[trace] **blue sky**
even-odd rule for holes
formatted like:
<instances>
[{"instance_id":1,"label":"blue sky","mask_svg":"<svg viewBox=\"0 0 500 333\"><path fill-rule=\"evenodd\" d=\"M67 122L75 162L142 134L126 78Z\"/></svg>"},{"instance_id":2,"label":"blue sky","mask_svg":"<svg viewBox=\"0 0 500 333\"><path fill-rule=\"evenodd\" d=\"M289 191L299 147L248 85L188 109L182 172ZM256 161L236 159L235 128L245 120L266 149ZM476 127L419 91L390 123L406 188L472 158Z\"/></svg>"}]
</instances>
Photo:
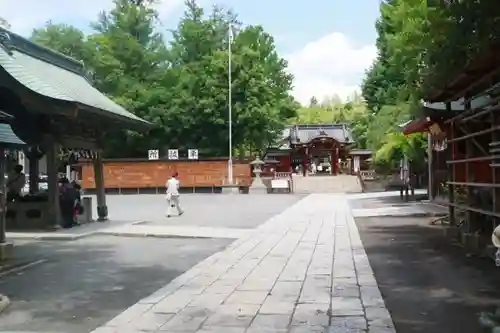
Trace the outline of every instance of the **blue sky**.
<instances>
[{"instance_id":1,"label":"blue sky","mask_svg":"<svg viewBox=\"0 0 500 333\"><path fill-rule=\"evenodd\" d=\"M320 99L337 95L344 98L358 89L364 72L369 66L377 54L374 45L376 36L374 24L378 14L379 0L309 0L305 2L299 2L279 0L223 0L219 1L199 0L200 5L208 8L217 3L234 10L245 24L260 24L275 37L278 50L289 62L289 69L295 76L295 97L305 103L312 95ZM112 4L110 0L1 0L0 5L1 16L10 22L13 30L26 35L34 28L49 20L71 24L81 28L87 27L89 22L94 19L99 11L109 9ZM165 28L175 27L182 13L182 0L162 0L158 7Z\"/></svg>"},{"instance_id":2,"label":"blue sky","mask_svg":"<svg viewBox=\"0 0 500 333\"><path fill-rule=\"evenodd\" d=\"M374 44L375 36L374 22L378 14L378 1L374 0L310 0L302 2L285 1L259 0L234 0L233 5L238 11L243 21L262 25L274 33L280 45L286 53L292 51L298 46L306 44L334 31L348 35L359 44Z\"/></svg>"}]
</instances>

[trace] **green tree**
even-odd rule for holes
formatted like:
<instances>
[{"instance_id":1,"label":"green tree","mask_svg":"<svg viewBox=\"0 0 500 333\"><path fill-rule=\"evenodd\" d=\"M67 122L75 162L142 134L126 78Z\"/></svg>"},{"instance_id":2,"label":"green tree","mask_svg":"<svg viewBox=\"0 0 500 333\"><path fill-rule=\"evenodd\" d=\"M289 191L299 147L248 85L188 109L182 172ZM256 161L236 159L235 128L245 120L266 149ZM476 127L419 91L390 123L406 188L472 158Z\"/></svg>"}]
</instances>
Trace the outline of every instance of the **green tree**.
<instances>
[{"instance_id":1,"label":"green tree","mask_svg":"<svg viewBox=\"0 0 500 333\"><path fill-rule=\"evenodd\" d=\"M157 32L157 13L152 0L114 0L114 9L100 14L97 21L92 24L95 33L89 36L88 41L89 47L94 52L91 66L94 73L94 84L103 91L113 96L114 100L139 116L153 123L155 127L146 135L133 132L125 132L118 130L113 130L113 134L109 137L108 148L106 152L108 156L124 156L133 157L145 156L148 149L160 148L165 140L165 125L163 121L168 110L167 106L169 93L163 83L168 69L168 55L166 46L162 35Z\"/></svg>"},{"instance_id":2,"label":"green tree","mask_svg":"<svg viewBox=\"0 0 500 333\"><path fill-rule=\"evenodd\" d=\"M91 65L89 63L92 58L92 52L87 43L85 35L82 31L72 26L64 24L54 24L49 21L42 27L33 30L30 39L34 42L50 48L65 55L85 62L86 65Z\"/></svg>"},{"instance_id":3,"label":"green tree","mask_svg":"<svg viewBox=\"0 0 500 333\"><path fill-rule=\"evenodd\" d=\"M405 151L404 147L411 144L409 137L405 143L405 137L395 133L399 131L398 125L410 119L420 105L420 100L422 96L421 81L421 76L427 67L426 63L428 55L426 51L433 43L438 43L442 38L435 35L430 24L430 20L438 21L440 12L427 1L417 0L387 0L380 4L380 17L376 24L378 36L376 43L379 55L372 66L367 72L362 85L362 93L373 116L367 135L367 145L375 150L382 149L386 151ZM416 146L412 145L420 154L424 152L425 146ZM397 154L382 153L386 157L399 158ZM399 148L393 148L400 144Z\"/></svg>"},{"instance_id":4,"label":"green tree","mask_svg":"<svg viewBox=\"0 0 500 333\"><path fill-rule=\"evenodd\" d=\"M288 124L319 124L342 123L346 123L350 126L358 148L367 148L367 133L370 122L371 116L366 104L360 95L354 94L347 102L343 102L338 96L326 99L320 104L311 105L307 107L301 107L298 112L296 117L290 119Z\"/></svg>"},{"instance_id":5,"label":"green tree","mask_svg":"<svg viewBox=\"0 0 500 333\"><path fill-rule=\"evenodd\" d=\"M255 149L262 149L275 140L281 131L285 120L295 115L297 106L290 94L292 86L292 76L286 72L286 63L276 52L273 38L259 26L242 27L232 12L216 7L207 16L195 1L187 1L185 13L173 35L170 45L172 79L168 88L174 96L170 108L171 116L184 125L175 136L180 139L176 143L180 148L188 144L212 155L227 155L228 139L228 113L229 79L228 75L229 57L229 27L232 27L232 48L231 69L233 144L235 148L248 147Z\"/></svg>"},{"instance_id":6,"label":"green tree","mask_svg":"<svg viewBox=\"0 0 500 333\"><path fill-rule=\"evenodd\" d=\"M394 132L386 134L383 145L377 150L373 158L375 163L379 165L395 166L395 162L399 162L406 155L411 163L413 171L420 172L425 171L426 161L426 156L427 140L426 136L421 133L417 133L406 136L400 132Z\"/></svg>"},{"instance_id":7,"label":"green tree","mask_svg":"<svg viewBox=\"0 0 500 333\"><path fill-rule=\"evenodd\" d=\"M315 107L319 105L319 103L316 97L314 96L312 97L311 98L309 103L309 107Z\"/></svg>"},{"instance_id":8,"label":"green tree","mask_svg":"<svg viewBox=\"0 0 500 333\"><path fill-rule=\"evenodd\" d=\"M7 29L11 29L9 28L11 27L9 22L5 19L1 17L0 18L0 27Z\"/></svg>"},{"instance_id":9,"label":"green tree","mask_svg":"<svg viewBox=\"0 0 500 333\"><path fill-rule=\"evenodd\" d=\"M170 42L166 45L157 25L157 14L154 0L114 0L114 7L108 12L102 12L92 27L95 31L86 38L82 32L70 26L49 24L33 32L32 39L60 52L84 61L93 73L96 87L110 96L117 102L141 117L156 125L147 135L113 129L107 134L107 157L134 157L145 156L146 150L154 148L176 148L182 150L198 148L202 155L228 155L228 119L229 94L228 59L229 51L228 28L233 27L232 54L232 95L233 144L234 148L257 150L264 148L279 135L288 118L294 117L299 106L290 95L293 77L287 72L287 64L276 51L273 38L260 26L242 26L234 13L215 6L207 16L194 0L187 1L185 13L172 35Z\"/></svg>"}]
</instances>

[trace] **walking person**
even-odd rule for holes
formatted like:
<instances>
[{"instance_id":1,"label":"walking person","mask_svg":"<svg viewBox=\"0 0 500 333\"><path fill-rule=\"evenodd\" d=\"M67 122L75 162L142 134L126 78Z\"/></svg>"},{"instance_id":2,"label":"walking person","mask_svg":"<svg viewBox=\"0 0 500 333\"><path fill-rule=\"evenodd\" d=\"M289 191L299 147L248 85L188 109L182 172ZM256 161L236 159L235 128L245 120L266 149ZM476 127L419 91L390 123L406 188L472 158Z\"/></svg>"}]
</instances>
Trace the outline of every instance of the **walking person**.
<instances>
[{"instance_id":1,"label":"walking person","mask_svg":"<svg viewBox=\"0 0 500 333\"><path fill-rule=\"evenodd\" d=\"M180 205L179 197L179 193L180 183L178 179L178 174L176 171L172 176L166 183L166 198L168 207L167 208L167 217L171 217L172 206L176 208L179 216L184 213Z\"/></svg>"}]
</instances>

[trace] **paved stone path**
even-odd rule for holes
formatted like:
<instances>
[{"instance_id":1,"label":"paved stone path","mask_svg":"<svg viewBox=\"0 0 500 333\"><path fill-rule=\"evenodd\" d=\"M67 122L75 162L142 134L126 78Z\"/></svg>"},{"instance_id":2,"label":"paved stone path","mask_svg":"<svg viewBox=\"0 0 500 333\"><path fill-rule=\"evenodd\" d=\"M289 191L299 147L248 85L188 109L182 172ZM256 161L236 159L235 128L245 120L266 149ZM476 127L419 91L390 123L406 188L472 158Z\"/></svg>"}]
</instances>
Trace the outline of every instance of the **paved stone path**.
<instances>
[{"instance_id":1,"label":"paved stone path","mask_svg":"<svg viewBox=\"0 0 500 333\"><path fill-rule=\"evenodd\" d=\"M129 308L93 333L170 332L224 333L285 332L295 333L326 332L345 333L350 332L395 333L394 327L379 290L345 196L332 194L315 194L307 197L260 226L251 234L236 241L223 251L208 258L174 280L168 285Z\"/></svg>"}]
</instances>

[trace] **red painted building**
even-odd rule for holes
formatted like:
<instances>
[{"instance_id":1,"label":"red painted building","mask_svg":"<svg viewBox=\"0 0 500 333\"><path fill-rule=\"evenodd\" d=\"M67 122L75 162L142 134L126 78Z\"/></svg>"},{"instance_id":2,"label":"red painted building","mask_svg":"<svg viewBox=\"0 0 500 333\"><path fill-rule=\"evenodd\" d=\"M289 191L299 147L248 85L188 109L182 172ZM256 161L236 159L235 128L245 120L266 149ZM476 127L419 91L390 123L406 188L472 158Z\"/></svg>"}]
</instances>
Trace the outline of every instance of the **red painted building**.
<instances>
[{"instance_id":1,"label":"red painted building","mask_svg":"<svg viewBox=\"0 0 500 333\"><path fill-rule=\"evenodd\" d=\"M354 158L359 164L358 170L363 163L358 161L361 155L363 160L371 158L371 152L368 154L364 151L364 154L351 156L351 152L355 142L351 130L347 124L320 124L318 125L293 125L288 127L283 131L283 135L276 145L267 149L265 159L273 159L277 161L273 167L278 172L292 172L299 169L304 173L309 170L312 162L316 165L318 172L330 173L335 175L341 172L341 167L345 172L352 173L354 169Z\"/></svg>"}]
</instances>

